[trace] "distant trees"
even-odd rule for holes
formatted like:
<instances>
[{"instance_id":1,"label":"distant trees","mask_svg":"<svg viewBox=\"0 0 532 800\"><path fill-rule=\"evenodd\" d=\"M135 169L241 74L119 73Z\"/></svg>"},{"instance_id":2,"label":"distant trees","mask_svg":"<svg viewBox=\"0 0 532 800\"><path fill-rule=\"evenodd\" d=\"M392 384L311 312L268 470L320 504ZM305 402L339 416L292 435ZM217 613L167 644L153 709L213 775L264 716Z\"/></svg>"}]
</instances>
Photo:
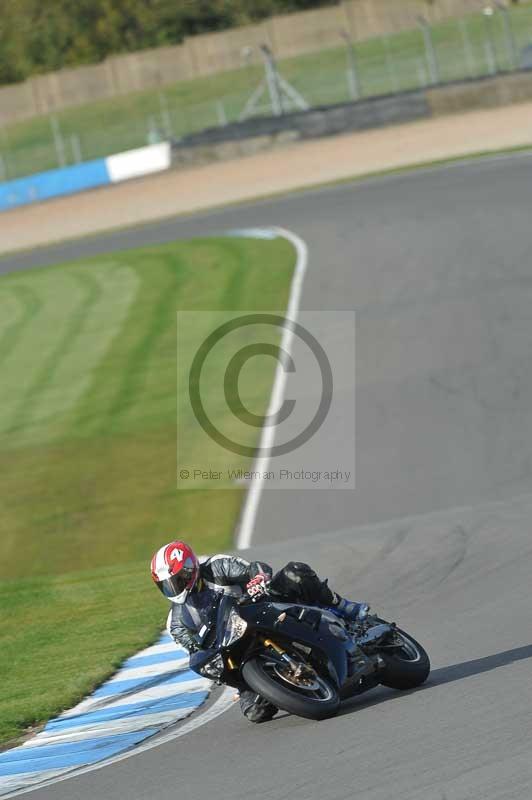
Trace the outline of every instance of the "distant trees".
<instances>
[{"instance_id":1,"label":"distant trees","mask_svg":"<svg viewBox=\"0 0 532 800\"><path fill-rule=\"evenodd\" d=\"M278 13L334 4L337 0L0 0L0 84L23 80L34 73L49 71L68 66L101 61L110 54L136 50L181 42L185 36L222 29L259 20Z\"/></svg>"}]
</instances>

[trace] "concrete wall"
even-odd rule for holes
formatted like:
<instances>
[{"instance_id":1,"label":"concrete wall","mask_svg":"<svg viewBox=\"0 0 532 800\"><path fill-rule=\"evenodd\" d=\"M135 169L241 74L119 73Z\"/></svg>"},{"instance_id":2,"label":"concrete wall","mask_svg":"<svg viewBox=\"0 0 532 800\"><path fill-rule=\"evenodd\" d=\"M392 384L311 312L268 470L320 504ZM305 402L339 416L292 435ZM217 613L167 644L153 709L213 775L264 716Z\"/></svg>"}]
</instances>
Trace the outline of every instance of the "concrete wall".
<instances>
[{"instance_id":1,"label":"concrete wall","mask_svg":"<svg viewBox=\"0 0 532 800\"><path fill-rule=\"evenodd\" d=\"M173 165L183 167L194 166L241 157L299 141L399 123L430 116L430 109L423 91L405 93L399 97L392 96L321 108L274 117L252 119L220 128L215 128L185 137L173 150Z\"/></svg>"},{"instance_id":2,"label":"concrete wall","mask_svg":"<svg viewBox=\"0 0 532 800\"><path fill-rule=\"evenodd\" d=\"M417 27L419 16L423 15L431 24L436 23L452 17L457 17L472 13L479 13L484 4L478 0L435 0L430 4L421 0L346 0L343 4L346 16L352 33L356 39L361 40L385 34L391 34L398 31Z\"/></svg>"},{"instance_id":3,"label":"concrete wall","mask_svg":"<svg viewBox=\"0 0 532 800\"><path fill-rule=\"evenodd\" d=\"M242 67L242 49L268 42L280 59L340 46L340 30L349 29L356 40L416 27L416 18L422 10L433 23L452 16L479 11L479 0L435 0L431 6L418 0L345 0L337 6L274 17L260 24L189 38L181 45L111 57L101 64L70 69L35 77L24 83L0 88L0 124L7 124L65 108L136 91L151 89L178 81L204 76Z\"/></svg>"},{"instance_id":4,"label":"concrete wall","mask_svg":"<svg viewBox=\"0 0 532 800\"><path fill-rule=\"evenodd\" d=\"M532 72L526 71L497 77L448 85L432 89L426 91L427 102L432 116L436 116L482 108L502 106L532 100Z\"/></svg>"},{"instance_id":5,"label":"concrete wall","mask_svg":"<svg viewBox=\"0 0 532 800\"><path fill-rule=\"evenodd\" d=\"M190 166L243 156L301 140L333 135L444 115L532 100L532 72L520 73L457 83L439 87L333 106L323 107L276 117L257 118L188 135L173 147L173 163L178 166Z\"/></svg>"}]
</instances>

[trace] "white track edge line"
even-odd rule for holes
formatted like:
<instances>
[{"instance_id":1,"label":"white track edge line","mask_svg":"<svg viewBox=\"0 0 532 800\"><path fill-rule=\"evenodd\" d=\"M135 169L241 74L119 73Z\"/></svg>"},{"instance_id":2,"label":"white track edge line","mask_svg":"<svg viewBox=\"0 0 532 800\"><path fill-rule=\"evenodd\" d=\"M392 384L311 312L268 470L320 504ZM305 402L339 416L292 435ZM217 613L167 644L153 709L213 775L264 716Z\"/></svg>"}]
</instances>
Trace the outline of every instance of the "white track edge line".
<instances>
[{"instance_id":1,"label":"white track edge line","mask_svg":"<svg viewBox=\"0 0 532 800\"><path fill-rule=\"evenodd\" d=\"M270 227L271 231L290 242L296 250L297 259L291 286L288 306L285 314L286 318L295 322L298 314L303 282L308 263L308 247L304 240L291 231L280 227ZM264 485L264 481L260 477L252 481L245 499L236 542L236 550L244 550L250 546L256 519L258 508ZM263 474L266 470L270 459L275 433L275 425L263 426L258 450L267 454L257 458L252 470ZM266 415L271 417L280 406L283 396L287 378L287 374L282 363L278 361L271 395ZM284 325L280 348L290 354L294 333L292 327Z\"/></svg>"},{"instance_id":2,"label":"white track edge line","mask_svg":"<svg viewBox=\"0 0 532 800\"><path fill-rule=\"evenodd\" d=\"M174 740L195 730L220 715L233 705L235 690L231 687L226 687L223 693L213 705L208 710L179 727L179 729L162 736L156 735L155 739L134 747L129 750L111 758L80 769L75 768L69 773L5 795L1 795L2 800L6 800L10 798L38 790L55 784L114 764Z\"/></svg>"}]
</instances>

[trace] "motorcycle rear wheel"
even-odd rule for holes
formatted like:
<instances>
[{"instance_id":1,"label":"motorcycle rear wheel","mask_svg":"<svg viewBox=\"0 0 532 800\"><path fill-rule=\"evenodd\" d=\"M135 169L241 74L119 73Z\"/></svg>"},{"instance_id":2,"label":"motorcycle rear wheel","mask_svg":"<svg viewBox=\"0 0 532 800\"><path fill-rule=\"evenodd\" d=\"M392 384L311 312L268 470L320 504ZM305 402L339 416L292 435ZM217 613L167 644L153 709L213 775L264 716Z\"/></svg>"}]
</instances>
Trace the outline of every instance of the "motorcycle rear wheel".
<instances>
[{"instance_id":1,"label":"motorcycle rear wheel","mask_svg":"<svg viewBox=\"0 0 532 800\"><path fill-rule=\"evenodd\" d=\"M298 686L295 680L283 675L282 670L282 665L266 656L261 656L248 660L242 667L242 674L248 686L277 707L292 714L312 720L320 720L334 715L340 704L340 699L336 688L316 673L313 678L311 688L302 684Z\"/></svg>"},{"instance_id":2,"label":"motorcycle rear wheel","mask_svg":"<svg viewBox=\"0 0 532 800\"><path fill-rule=\"evenodd\" d=\"M421 645L408 634L397 628L396 633L405 645L400 649L391 653L381 652L380 656L385 663L380 679L381 684L390 688L401 690L408 690L416 688L425 682L430 672L430 663L429 656Z\"/></svg>"}]
</instances>

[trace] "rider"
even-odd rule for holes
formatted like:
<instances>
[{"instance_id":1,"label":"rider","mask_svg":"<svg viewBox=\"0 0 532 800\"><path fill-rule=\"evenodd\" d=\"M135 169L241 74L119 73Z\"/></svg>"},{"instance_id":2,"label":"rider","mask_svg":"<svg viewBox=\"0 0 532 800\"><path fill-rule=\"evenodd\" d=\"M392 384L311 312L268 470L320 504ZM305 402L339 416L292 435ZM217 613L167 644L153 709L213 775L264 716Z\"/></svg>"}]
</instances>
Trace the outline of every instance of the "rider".
<instances>
[{"instance_id":1,"label":"rider","mask_svg":"<svg viewBox=\"0 0 532 800\"><path fill-rule=\"evenodd\" d=\"M247 592L251 597L271 592L289 602L304 602L332 608L346 620L356 620L362 604L349 601L332 591L326 581L321 581L311 567L301 562L290 562L274 576L269 565L260 561L249 562L241 558L222 554L199 560L189 545L178 539L160 548L152 558L151 569L152 579L163 594L172 604L166 627L176 643L191 653L200 648L195 636L207 621L214 593L223 593L238 597ZM278 709L255 692L248 690L240 693L240 703L243 714L251 721L262 722L271 719Z\"/></svg>"}]
</instances>

